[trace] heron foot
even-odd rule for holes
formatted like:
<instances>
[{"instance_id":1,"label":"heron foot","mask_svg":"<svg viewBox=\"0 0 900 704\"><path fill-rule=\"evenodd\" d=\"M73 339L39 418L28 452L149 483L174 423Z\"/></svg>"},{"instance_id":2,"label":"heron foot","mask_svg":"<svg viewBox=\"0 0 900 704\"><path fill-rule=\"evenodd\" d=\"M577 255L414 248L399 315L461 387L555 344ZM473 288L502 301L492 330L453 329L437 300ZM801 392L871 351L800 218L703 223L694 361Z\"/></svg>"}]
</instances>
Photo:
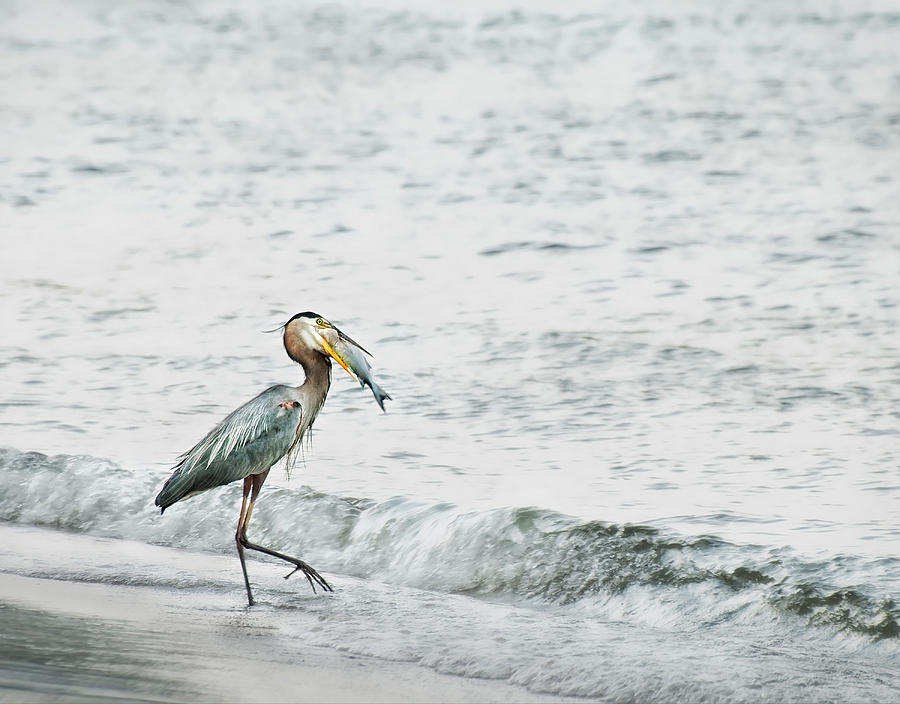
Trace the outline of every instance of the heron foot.
<instances>
[{"instance_id":1,"label":"heron foot","mask_svg":"<svg viewBox=\"0 0 900 704\"><path fill-rule=\"evenodd\" d=\"M315 593L317 584L325 591L329 591L333 592L332 588L322 576L313 568L301 560L297 560L295 568L288 574L284 576L285 581L298 571L302 571L306 577Z\"/></svg>"},{"instance_id":2,"label":"heron foot","mask_svg":"<svg viewBox=\"0 0 900 704\"><path fill-rule=\"evenodd\" d=\"M287 579L298 571L302 571L306 577L314 593L316 593L316 586L320 587L324 591L333 592L334 590L322 576L317 571L302 560L270 549L250 542L247 538L245 534L239 534L238 539L241 546L247 549L255 550L264 553L295 565L294 570L284 577Z\"/></svg>"}]
</instances>

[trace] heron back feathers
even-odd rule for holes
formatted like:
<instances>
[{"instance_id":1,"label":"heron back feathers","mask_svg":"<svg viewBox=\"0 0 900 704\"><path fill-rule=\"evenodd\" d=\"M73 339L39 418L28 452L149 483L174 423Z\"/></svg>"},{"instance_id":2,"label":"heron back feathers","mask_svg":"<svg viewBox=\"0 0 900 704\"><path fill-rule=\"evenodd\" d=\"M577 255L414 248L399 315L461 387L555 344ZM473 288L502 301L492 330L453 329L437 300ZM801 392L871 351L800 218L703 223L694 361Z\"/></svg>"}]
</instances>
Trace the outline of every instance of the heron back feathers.
<instances>
[{"instance_id":1,"label":"heron back feathers","mask_svg":"<svg viewBox=\"0 0 900 704\"><path fill-rule=\"evenodd\" d=\"M171 475L155 499L155 504L164 512L167 507L194 494L266 471L288 453L298 443L307 424L301 422L304 414L297 388L276 384L231 413L190 450L181 456Z\"/></svg>"}]
</instances>

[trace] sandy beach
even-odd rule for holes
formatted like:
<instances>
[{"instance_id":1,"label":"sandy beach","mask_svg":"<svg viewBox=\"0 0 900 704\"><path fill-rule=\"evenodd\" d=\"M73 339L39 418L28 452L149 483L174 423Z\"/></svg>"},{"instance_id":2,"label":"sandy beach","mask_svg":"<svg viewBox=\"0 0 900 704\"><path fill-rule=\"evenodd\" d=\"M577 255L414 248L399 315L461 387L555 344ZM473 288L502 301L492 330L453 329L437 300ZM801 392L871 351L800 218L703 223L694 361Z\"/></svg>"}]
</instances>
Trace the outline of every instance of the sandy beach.
<instances>
[{"instance_id":1,"label":"sandy beach","mask_svg":"<svg viewBox=\"0 0 900 704\"><path fill-rule=\"evenodd\" d=\"M153 701L306 702L567 701L561 698L541 696L502 682L443 675L415 664L368 658L307 644L280 631L278 609L262 603L251 609L242 604L243 594L238 581L229 593L148 586L53 579L12 573L43 573L50 564L29 558L29 553L40 550L52 533L54 545L51 561L71 560L59 568L70 577L87 554L94 563L113 567L125 551L140 550L142 556L152 556L151 568L164 567L167 554L173 574L183 569L183 552L164 548L37 529L0 525L0 543L4 543L0 590L0 700L7 702ZM220 568L226 574L235 572L233 561L225 556L198 554L204 570ZM274 578L278 566L253 563L257 574L269 568ZM140 581L140 575L129 571L119 581ZM295 585L305 598L304 583Z\"/></svg>"}]
</instances>

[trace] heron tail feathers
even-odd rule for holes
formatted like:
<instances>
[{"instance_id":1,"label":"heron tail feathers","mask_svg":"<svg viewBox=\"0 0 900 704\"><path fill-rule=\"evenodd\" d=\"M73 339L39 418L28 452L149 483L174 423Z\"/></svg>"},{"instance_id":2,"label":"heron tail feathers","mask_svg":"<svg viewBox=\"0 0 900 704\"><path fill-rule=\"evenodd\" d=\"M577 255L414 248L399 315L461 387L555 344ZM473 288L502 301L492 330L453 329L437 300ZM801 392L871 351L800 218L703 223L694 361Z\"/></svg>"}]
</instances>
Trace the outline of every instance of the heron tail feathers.
<instances>
[{"instance_id":1,"label":"heron tail feathers","mask_svg":"<svg viewBox=\"0 0 900 704\"><path fill-rule=\"evenodd\" d=\"M190 477L185 475L180 469L176 469L163 486L161 490L155 499L155 505L160 507L162 515L166 508L179 501L191 494L193 489Z\"/></svg>"}]
</instances>

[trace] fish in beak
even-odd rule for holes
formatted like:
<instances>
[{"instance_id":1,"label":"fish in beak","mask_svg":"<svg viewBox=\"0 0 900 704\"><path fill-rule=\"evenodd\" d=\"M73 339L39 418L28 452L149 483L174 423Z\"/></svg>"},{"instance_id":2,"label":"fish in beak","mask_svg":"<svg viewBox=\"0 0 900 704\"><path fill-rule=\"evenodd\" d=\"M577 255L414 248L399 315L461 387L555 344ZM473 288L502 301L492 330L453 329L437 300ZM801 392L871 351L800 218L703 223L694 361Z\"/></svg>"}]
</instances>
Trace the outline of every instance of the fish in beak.
<instances>
[{"instance_id":1,"label":"fish in beak","mask_svg":"<svg viewBox=\"0 0 900 704\"><path fill-rule=\"evenodd\" d=\"M384 411L384 400L390 400L391 396L376 383L372 375L371 366L365 356L372 356L365 348L337 328L333 328L338 335L338 339L334 345L329 345L326 349L339 364L359 382L361 387L368 385L380 407Z\"/></svg>"}]
</instances>

